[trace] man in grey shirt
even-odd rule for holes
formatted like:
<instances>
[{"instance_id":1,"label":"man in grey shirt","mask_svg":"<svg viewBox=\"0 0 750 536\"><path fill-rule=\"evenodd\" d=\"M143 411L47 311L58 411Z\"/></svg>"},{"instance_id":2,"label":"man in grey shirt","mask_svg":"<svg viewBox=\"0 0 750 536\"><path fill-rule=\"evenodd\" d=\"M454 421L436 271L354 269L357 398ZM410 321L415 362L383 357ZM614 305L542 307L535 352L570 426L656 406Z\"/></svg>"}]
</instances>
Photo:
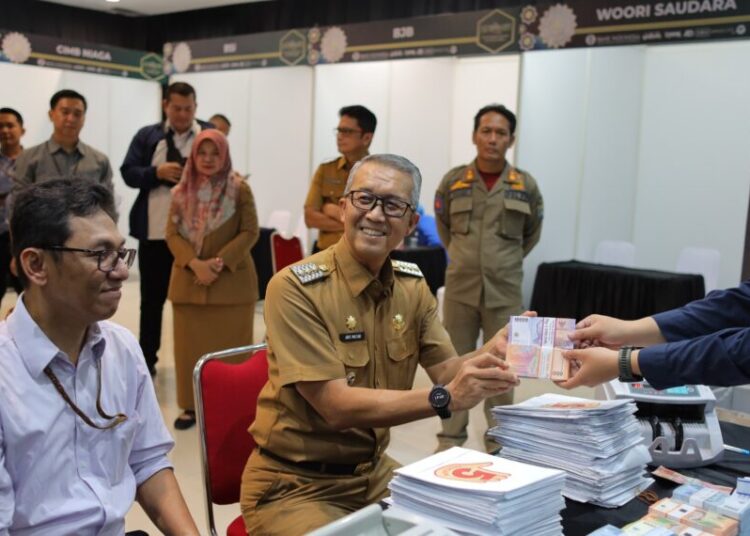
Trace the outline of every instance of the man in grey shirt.
<instances>
[{"instance_id":1,"label":"man in grey shirt","mask_svg":"<svg viewBox=\"0 0 750 536\"><path fill-rule=\"evenodd\" d=\"M113 193L112 170L107 156L81 141L78 137L84 124L87 107L86 99L76 91L64 89L55 93L51 98L49 116L54 128L53 134L48 141L25 150L17 159L14 176L14 190L36 183L58 178L78 178L91 180L105 186Z\"/></svg>"}]
</instances>

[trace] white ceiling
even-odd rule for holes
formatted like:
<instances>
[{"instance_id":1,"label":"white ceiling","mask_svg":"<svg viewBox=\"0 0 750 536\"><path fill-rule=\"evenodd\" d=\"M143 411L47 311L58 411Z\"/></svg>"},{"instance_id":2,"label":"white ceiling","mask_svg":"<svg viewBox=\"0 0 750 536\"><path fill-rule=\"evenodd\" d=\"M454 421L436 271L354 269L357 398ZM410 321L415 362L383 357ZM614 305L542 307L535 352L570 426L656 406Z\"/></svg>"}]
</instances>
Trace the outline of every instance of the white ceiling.
<instances>
[{"instance_id":1,"label":"white ceiling","mask_svg":"<svg viewBox=\"0 0 750 536\"><path fill-rule=\"evenodd\" d=\"M96 10L118 14L147 15L153 15L207 8L263 1L264 0L121 0L117 2L108 2L104 0L44 0L50 2L86 9Z\"/></svg>"}]
</instances>

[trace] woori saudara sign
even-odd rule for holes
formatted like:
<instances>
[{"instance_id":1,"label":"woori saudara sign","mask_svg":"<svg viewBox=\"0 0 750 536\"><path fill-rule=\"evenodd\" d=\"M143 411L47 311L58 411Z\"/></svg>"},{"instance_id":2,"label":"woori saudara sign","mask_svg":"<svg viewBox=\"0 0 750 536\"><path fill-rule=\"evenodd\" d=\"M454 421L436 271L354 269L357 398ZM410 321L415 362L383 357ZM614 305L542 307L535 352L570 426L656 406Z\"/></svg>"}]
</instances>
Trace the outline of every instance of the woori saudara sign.
<instances>
[{"instance_id":1,"label":"woori saudara sign","mask_svg":"<svg viewBox=\"0 0 750 536\"><path fill-rule=\"evenodd\" d=\"M671 17L685 15L695 15L708 14L713 15L729 13L735 14L738 10L737 2L733 0L685 0L668 2L646 3L600 7L596 8L597 21L606 22L622 20L645 19L653 17Z\"/></svg>"}]
</instances>

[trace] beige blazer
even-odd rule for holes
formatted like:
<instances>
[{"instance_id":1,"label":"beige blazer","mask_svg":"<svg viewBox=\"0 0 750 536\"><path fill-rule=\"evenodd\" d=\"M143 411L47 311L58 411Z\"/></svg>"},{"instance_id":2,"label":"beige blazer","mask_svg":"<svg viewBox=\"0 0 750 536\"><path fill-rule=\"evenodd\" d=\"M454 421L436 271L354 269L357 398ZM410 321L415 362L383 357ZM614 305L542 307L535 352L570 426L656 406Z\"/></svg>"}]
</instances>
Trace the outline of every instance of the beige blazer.
<instances>
[{"instance_id":1,"label":"beige blazer","mask_svg":"<svg viewBox=\"0 0 750 536\"><path fill-rule=\"evenodd\" d=\"M198 255L191 244L179 233L175 204L171 204L166 231L166 238L168 246L174 257L168 293L168 297L174 304L195 304L230 305L255 303L258 298L258 282L254 263L249 251L259 238L259 226L254 199L249 186L243 182L238 192L236 210L233 216L218 228L205 236L201 250ZM196 257L203 259L221 257L224 262L224 269L214 283L206 287L194 283L194 275L187 264Z\"/></svg>"}]
</instances>

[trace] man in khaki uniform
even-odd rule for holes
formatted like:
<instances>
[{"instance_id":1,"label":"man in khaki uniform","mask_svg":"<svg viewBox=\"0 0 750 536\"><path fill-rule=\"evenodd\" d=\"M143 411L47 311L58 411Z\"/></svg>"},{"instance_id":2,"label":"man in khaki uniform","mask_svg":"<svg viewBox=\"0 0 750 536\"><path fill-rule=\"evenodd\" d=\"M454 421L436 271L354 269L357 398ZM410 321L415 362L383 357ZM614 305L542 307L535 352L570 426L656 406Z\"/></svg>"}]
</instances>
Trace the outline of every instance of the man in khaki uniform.
<instances>
[{"instance_id":1,"label":"man in khaki uniform","mask_svg":"<svg viewBox=\"0 0 750 536\"><path fill-rule=\"evenodd\" d=\"M504 330L479 350L458 358L446 332L437 319L436 304L416 264L389 260L389 254L418 223L416 208L421 180L418 169L406 159L393 155L371 155L354 165L339 206L343 212L344 236L335 245L275 274L268 287L265 313L268 346L269 380L259 396L256 419L250 430L259 447L250 456L243 476L241 505L248 534L292 536L305 533L385 497L395 462L384 454L389 442L389 427L438 414L442 416L474 406L485 397L502 393L519 383L502 360L507 339ZM411 390L418 364L425 368L435 387Z\"/></svg>"},{"instance_id":2,"label":"man in khaki uniform","mask_svg":"<svg viewBox=\"0 0 750 536\"><path fill-rule=\"evenodd\" d=\"M472 139L477 149L477 157L472 163L452 169L442 179L435 196L435 213L438 231L450 259L445 280L444 324L457 351L463 354L474 349L481 327L486 343L512 316L522 312L521 289L523 259L537 243L541 233L543 213L543 200L535 180L531 175L510 165L506 160L506 152L513 145L516 122L515 115L502 105L493 104L484 107L475 115ZM443 430L438 436L440 450L464 443L467 437L468 412L455 412L451 418L443 421ZM514 394L510 391L501 396L486 398L485 411L488 424L492 423L490 411L492 406L512 403ZM484 443L489 452L498 446L487 438Z\"/></svg>"},{"instance_id":3,"label":"man in khaki uniform","mask_svg":"<svg viewBox=\"0 0 750 536\"><path fill-rule=\"evenodd\" d=\"M340 121L335 130L337 147L342 156L336 159L321 164L315 172L304 206L305 225L309 228L319 229L318 239L313 247L313 253L328 248L339 240L343 232L342 214L339 202L343 194L349 173L353 165L367 155L377 123L375 115L362 105L345 106L339 111Z\"/></svg>"}]
</instances>

